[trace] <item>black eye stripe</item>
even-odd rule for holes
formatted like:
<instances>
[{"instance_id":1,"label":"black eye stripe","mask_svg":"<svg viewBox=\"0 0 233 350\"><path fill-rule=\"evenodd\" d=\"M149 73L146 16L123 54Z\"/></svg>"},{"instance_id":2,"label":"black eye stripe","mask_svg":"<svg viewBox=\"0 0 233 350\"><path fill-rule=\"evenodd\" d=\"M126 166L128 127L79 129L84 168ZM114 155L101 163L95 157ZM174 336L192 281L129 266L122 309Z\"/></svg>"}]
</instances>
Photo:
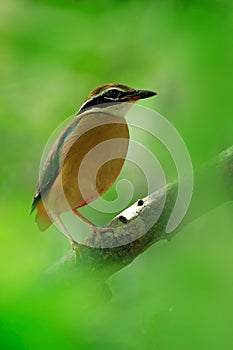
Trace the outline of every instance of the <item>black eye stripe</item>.
<instances>
[{"instance_id":1,"label":"black eye stripe","mask_svg":"<svg viewBox=\"0 0 233 350\"><path fill-rule=\"evenodd\" d=\"M112 99L108 98L103 95L102 96L98 96L94 98L89 101L86 102L79 111L79 112L90 108L93 107L103 107L106 105L104 104L109 105L109 103L115 103L114 99Z\"/></svg>"},{"instance_id":2,"label":"black eye stripe","mask_svg":"<svg viewBox=\"0 0 233 350\"><path fill-rule=\"evenodd\" d=\"M110 89L104 93L95 97L83 104L84 105L80 108L79 113L84 110L86 110L90 108L95 107L98 105L100 107L104 107L104 106L109 104L109 103L125 101L124 96L127 96L128 93L117 89Z\"/></svg>"},{"instance_id":3,"label":"black eye stripe","mask_svg":"<svg viewBox=\"0 0 233 350\"><path fill-rule=\"evenodd\" d=\"M124 94L125 93L117 89L112 89L110 90L109 90L105 93L103 95L104 97L113 99L117 99L123 96Z\"/></svg>"}]
</instances>

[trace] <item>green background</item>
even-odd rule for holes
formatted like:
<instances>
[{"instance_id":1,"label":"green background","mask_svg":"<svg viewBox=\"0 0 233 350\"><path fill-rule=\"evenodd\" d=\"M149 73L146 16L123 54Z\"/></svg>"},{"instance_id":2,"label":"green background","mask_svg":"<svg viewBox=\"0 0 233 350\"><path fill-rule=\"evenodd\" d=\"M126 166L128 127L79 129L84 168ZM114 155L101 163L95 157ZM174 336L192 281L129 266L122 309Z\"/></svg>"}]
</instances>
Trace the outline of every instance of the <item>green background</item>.
<instances>
[{"instance_id":1,"label":"green background","mask_svg":"<svg viewBox=\"0 0 233 350\"><path fill-rule=\"evenodd\" d=\"M0 60L0 143L1 147L0 198L0 349L173 349L232 349L233 345L233 238L232 203L228 203L210 212L183 229L172 242L160 242L141 255L129 266L113 276L108 283L112 292L112 299L105 303L102 292L90 293L91 285L62 284L54 285L40 280L39 275L70 249L67 240L54 228L41 234L28 213L37 178L41 153L50 134L67 117L77 111L90 90L103 83L118 82L138 88L152 89L159 93L156 98L141 103L158 111L170 120L182 136L188 148L195 168L231 145L233 128L232 113L233 12L231 0L167 1L39 0L25 1L7 0L0 3L0 35L1 39ZM160 161L166 167L167 153L160 151ZM171 176L173 167L168 167Z\"/></svg>"}]
</instances>

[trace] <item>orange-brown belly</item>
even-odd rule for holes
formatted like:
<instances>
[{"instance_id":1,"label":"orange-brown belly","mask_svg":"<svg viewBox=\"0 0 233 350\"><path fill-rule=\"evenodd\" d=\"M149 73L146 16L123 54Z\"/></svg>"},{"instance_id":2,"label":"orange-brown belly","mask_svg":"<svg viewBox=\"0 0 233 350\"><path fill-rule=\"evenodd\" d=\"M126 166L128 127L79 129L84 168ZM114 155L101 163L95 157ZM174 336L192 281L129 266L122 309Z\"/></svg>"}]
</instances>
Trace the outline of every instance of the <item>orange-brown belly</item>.
<instances>
[{"instance_id":1,"label":"orange-brown belly","mask_svg":"<svg viewBox=\"0 0 233 350\"><path fill-rule=\"evenodd\" d=\"M109 189L118 176L121 170L125 160L128 148L129 132L126 122L122 117L119 124L119 117L115 123L117 117L112 117L112 122L110 125L108 115L108 123L94 127L82 134L82 125L79 125L79 132L69 142L63 154L63 164L60 172L50 190L46 199L46 207L52 212L59 214L66 211L83 206L84 204L92 201L97 198ZM87 124L87 119L84 124Z\"/></svg>"}]
</instances>

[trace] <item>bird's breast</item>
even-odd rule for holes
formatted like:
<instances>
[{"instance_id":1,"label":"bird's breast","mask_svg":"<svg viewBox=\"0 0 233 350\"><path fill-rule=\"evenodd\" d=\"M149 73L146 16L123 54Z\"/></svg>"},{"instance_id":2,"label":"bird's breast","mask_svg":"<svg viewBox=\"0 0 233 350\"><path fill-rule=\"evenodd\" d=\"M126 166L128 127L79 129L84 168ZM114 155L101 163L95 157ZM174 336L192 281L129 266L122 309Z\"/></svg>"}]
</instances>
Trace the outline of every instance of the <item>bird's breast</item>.
<instances>
[{"instance_id":1,"label":"bird's breast","mask_svg":"<svg viewBox=\"0 0 233 350\"><path fill-rule=\"evenodd\" d=\"M62 212L76 207L80 207L85 203L90 202L107 191L119 175L125 160L128 148L129 138L129 131L125 119L114 116L106 115L99 113L96 115L85 116L80 122L77 128L67 140L64 145L61 156L61 170L49 193L51 205L56 205L55 212Z\"/></svg>"}]
</instances>

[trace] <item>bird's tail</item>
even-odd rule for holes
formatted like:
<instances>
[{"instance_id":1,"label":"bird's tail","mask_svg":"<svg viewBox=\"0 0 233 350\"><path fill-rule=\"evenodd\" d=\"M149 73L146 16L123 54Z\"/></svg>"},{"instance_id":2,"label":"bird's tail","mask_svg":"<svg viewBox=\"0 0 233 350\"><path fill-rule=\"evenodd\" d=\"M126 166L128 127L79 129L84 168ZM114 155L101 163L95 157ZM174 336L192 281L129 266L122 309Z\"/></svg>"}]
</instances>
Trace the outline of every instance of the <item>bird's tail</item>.
<instances>
[{"instance_id":1,"label":"bird's tail","mask_svg":"<svg viewBox=\"0 0 233 350\"><path fill-rule=\"evenodd\" d=\"M41 231L44 231L53 224L53 223L52 219L48 216L47 212L43 204L42 200L40 200L36 207L37 211L37 214L35 220L38 226Z\"/></svg>"}]
</instances>

